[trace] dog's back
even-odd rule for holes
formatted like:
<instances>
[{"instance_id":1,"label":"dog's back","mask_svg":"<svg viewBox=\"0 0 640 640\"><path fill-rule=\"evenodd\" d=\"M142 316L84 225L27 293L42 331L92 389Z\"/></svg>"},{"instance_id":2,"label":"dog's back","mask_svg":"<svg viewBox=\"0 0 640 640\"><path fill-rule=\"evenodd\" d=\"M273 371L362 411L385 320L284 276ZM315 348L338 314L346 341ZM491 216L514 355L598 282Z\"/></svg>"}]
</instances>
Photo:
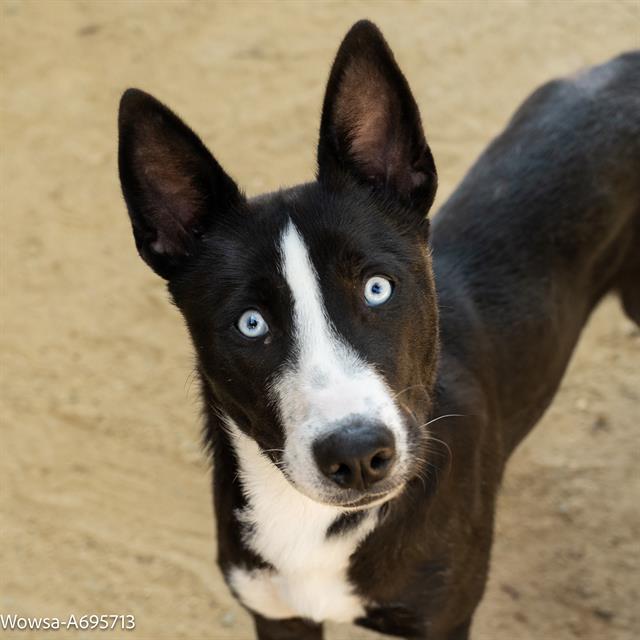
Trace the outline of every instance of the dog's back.
<instances>
[{"instance_id":1,"label":"dog's back","mask_svg":"<svg viewBox=\"0 0 640 640\"><path fill-rule=\"evenodd\" d=\"M516 112L505 131L482 154L434 221L434 243L443 250L453 241L459 254L462 246L477 261L488 259L488 264L483 263L483 274L495 264L496 268L514 268L514 260L527 266L544 264L555 268L560 260L566 262L574 278L576 261L593 259L595 253L606 250L609 240L617 239L620 228L631 223L633 213L640 210L640 52L632 52L569 78L549 82L533 93Z\"/></svg>"},{"instance_id":2,"label":"dog's back","mask_svg":"<svg viewBox=\"0 0 640 640\"><path fill-rule=\"evenodd\" d=\"M548 82L533 93L516 112L504 132L487 148L434 220L432 241L436 276L441 302L443 341L453 344L451 351L464 351L465 364L476 362L487 393L496 398L498 416L508 427L504 445L506 455L546 409L557 387L586 318L603 295L611 289L619 289L627 314L640 324L640 52L631 52L568 78ZM477 324L477 332L459 331L460 321L447 310L469 308L469 316L461 322Z\"/></svg>"}]
</instances>

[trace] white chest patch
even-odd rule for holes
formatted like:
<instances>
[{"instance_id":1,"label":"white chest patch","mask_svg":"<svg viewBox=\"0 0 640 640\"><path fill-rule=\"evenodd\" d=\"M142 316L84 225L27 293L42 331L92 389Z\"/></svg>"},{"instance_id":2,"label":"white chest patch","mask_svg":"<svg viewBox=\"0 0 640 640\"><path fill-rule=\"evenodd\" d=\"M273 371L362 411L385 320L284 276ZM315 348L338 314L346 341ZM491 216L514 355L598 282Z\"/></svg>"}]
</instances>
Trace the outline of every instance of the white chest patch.
<instances>
[{"instance_id":1,"label":"white chest patch","mask_svg":"<svg viewBox=\"0 0 640 640\"><path fill-rule=\"evenodd\" d=\"M315 502L297 491L267 457L261 453L256 442L242 433L230 420L229 426L240 469L239 475L248 504L238 515L247 530L244 542L275 569L248 570L235 566L227 575L230 585L244 605L266 617L274 619L302 617L316 621L332 620L338 622L351 622L364 613L364 604L353 590L347 579L348 560L359 544L374 527L377 520L377 509L372 509L353 530L326 539L327 529L345 510Z\"/></svg>"}]
</instances>

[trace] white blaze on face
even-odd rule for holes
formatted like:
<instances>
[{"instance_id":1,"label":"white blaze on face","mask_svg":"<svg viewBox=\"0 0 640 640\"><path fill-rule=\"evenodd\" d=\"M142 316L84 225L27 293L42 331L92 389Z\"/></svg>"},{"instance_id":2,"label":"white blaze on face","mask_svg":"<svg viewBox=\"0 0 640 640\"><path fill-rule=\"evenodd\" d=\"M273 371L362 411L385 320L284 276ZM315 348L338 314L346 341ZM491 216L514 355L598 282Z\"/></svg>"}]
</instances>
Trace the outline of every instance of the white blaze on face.
<instances>
[{"instance_id":1,"label":"white blaze on face","mask_svg":"<svg viewBox=\"0 0 640 640\"><path fill-rule=\"evenodd\" d=\"M392 431L396 442L396 469L401 472L406 465L407 451L407 440L400 413L393 399L393 395L381 376L340 336L328 317L322 296L317 275L309 256L308 250L297 228L290 222L283 233L280 246L283 274L290 289L293 301L294 335L294 348L292 356L272 385L285 431L284 459L289 475L299 488L315 499L321 500L328 496L325 482L313 459L312 445L318 437L335 429L339 421L360 417L364 420L380 420Z\"/></svg>"}]
</instances>

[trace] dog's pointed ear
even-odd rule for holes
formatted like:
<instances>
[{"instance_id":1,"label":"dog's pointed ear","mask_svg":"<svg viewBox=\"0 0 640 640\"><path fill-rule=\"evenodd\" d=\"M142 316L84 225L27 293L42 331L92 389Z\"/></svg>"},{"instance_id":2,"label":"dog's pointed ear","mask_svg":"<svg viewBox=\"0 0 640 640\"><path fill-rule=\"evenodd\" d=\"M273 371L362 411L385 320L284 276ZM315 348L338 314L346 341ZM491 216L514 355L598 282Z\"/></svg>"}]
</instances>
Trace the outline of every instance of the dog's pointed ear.
<instances>
[{"instance_id":1,"label":"dog's pointed ear","mask_svg":"<svg viewBox=\"0 0 640 640\"><path fill-rule=\"evenodd\" d=\"M362 183L370 184L394 195L410 206L418 208L424 213L432 204L437 184L435 165L423 132L419 111L408 85L379 29L371 22L365 20L356 23L346 35L339 49L331 71L324 100L318 149L318 180L328 182L338 179L345 171Z\"/></svg>"},{"instance_id":2,"label":"dog's pointed ear","mask_svg":"<svg viewBox=\"0 0 640 640\"><path fill-rule=\"evenodd\" d=\"M197 136L173 113L153 97L137 89L129 89L122 96L119 113L119 170L122 189L131 220L137 248L141 256L155 272L167 279L171 278L188 259L198 251L201 236L208 230L217 217L241 205L243 198L236 185L220 166Z\"/></svg>"}]
</instances>

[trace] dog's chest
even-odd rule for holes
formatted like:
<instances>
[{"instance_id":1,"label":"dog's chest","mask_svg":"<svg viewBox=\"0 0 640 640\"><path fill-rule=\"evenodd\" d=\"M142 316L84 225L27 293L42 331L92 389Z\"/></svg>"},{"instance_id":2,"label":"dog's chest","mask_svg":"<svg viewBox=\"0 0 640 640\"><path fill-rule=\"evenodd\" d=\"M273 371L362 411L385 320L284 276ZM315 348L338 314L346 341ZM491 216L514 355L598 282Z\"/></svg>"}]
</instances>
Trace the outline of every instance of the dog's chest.
<instances>
[{"instance_id":1,"label":"dog's chest","mask_svg":"<svg viewBox=\"0 0 640 640\"><path fill-rule=\"evenodd\" d=\"M336 508L316 503L295 490L278 470L259 451L255 443L244 435L234 437L234 446L240 462L240 477L247 500L247 506L236 513L242 527L244 543L274 568L266 569L250 569L239 566L233 567L227 575L230 586L245 606L269 618L302 617L318 621L327 620L350 622L364 614L364 602L355 594L347 576L350 557L359 544L374 527L377 518L376 509L369 512L347 531L327 536L327 531L342 513Z\"/></svg>"}]
</instances>

